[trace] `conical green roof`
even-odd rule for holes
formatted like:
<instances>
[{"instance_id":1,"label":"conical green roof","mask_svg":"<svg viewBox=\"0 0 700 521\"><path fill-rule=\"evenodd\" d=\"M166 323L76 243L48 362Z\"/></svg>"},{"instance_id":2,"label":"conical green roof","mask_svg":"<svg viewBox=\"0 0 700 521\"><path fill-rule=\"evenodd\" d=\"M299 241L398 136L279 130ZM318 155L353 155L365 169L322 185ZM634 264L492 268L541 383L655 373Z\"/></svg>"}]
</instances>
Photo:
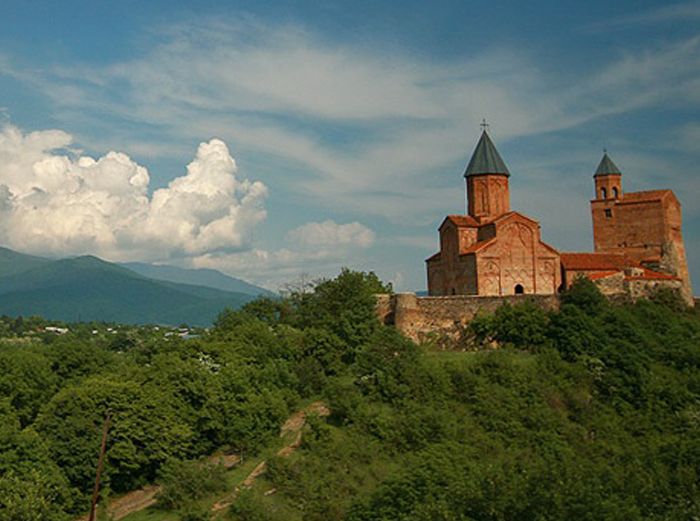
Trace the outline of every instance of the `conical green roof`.
<instances>
[{"instance_id":1,"label":"conical green roof","mask_svg":"<svg viewBox=\"0 0 700 521\"><path fill-rule=\"evenodd\" d=\"M605 151L604 155L599 164L594 175L594 177L613 174L619 175L623 174L621 172L615 164L610 158Z\"/></svg>"},{"instance_id":2,"label":"conical green roof","mask_svg":"<svg viewBox=\"0 0 700 521\"><path fill-rule=\"evenodd\" d=\"M469 162L464 175L466 177L475 175L492 174L500 174L510 176L508 169L485 129L484 130Z\"/></svg>"}]
</instances>

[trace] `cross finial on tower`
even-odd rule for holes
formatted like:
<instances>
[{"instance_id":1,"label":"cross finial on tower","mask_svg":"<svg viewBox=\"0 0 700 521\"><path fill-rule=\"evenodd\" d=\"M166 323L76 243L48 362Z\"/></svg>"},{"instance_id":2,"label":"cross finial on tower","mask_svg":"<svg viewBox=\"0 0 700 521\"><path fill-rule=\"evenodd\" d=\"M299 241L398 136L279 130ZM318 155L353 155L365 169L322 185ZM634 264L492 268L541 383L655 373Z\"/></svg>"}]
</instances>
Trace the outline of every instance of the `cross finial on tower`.
<instances>
[{"instance_id":1,"label":"cross finial on tower","mask_svg":"<svg viewBox=\"0 0 700 521\"><path fill-rule=\"evenodd\" d=\"M482 131L486 131L489 129L489 125L486 120L487 119L483 118L481 123L480 126L482 129Z\"/></svg>"}]
</instances>

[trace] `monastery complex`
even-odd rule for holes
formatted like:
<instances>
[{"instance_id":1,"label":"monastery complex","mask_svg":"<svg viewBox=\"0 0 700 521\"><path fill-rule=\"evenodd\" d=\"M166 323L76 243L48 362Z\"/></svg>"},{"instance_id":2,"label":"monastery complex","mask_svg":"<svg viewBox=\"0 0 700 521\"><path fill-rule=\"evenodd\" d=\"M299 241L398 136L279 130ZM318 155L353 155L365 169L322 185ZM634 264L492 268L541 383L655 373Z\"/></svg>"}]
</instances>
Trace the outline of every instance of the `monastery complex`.
<instances>
[{"instance_id":1,"label":"monastery complex","mask_svg":"<svg viewBox=\"0 0 700 521\"><path fill-rule=\"evenodd\" d=\"M671 190L657 190L640 192L623 192L621 172L605 152L594 175L595 198L590 202L593 227L594 253L563 253L542 240L538 221L510 208L509 171L486 130L484 130L464 173L467 191L467 215L447 215L439 228L441 250L426 260L429 296L463 295L486 296L505 296L521 294L552 295L571 285L576 276L585 276L596 282L605 294L627 294L632 297L644 296L657 287L663 286L679 289L688 303L692 305L693 301L681 229L681 205Z\"/></svg>"}]
</instances>

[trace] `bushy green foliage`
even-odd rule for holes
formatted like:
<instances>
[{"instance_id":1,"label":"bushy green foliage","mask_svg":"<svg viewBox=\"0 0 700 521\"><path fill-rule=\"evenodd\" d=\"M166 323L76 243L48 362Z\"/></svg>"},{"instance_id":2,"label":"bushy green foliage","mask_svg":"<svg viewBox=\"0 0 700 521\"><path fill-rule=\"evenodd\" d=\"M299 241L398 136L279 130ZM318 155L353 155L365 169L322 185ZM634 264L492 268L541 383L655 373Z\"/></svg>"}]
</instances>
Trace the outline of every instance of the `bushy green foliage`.
<instances>
[{"instance_id":1,"label":"bushy green foliage","mask_svg":"<svg viewBox=\"0 0 700 521\"><path fill-rule=\"evenodd\" d=\"M313 292L294 294L290 297L296 308L291 320L294 326L304 329L309 327L324 328L338 336L347 346L344 358L346 362L351 362L356 350L366 342L379 327L375 311L375 294L391 292L391 287L383 284L374 273L357 272L343 269L340 275L334 279L322 281L315 287Z\"/></svg>"},{"instance_id":2,"label":"bushy green foliage","mask_svg":"<svg viewBox=\"0 0 700 521\"><path fill-rule=\"evenodd\" d=\"M562 305L572 305L578 308L587 314L594 316L599 314L609 308L609 303L591 280L584 276L578 276L574 281L571 287L561 295L561 301Z\"/></svg>"},{"instance_id":3,"label":"bushy green foliage","mask_svg":"<svg viewBox=\"0 0 700 521\"><path fill-rule=\"evenodd\" d=\"M561 310L546 313L530 305L501 307L494 315L480 317L472 326L481 342L496 342L502 349L463 354L459 357L428 354L388 330L371 336L354 360L352 377L328 382L325 394L334 413L324 429L315 424L298 458L272 460L269 477L304 519L398 520L469 519L692 519L700 513L700 412L699 320L695 314L676 308L661 300L612 306L584 281L579 281L563 299Z\"/></svg>"},{"instance_id":4,"label":"bushy green foliage","mask_svg":"<svg viewBox=\"0 0 700 521\"><path fill-rule=\"evenodd\" d=\"M47 402L58 388L59 380L52 370L51 360L37 350L32 348L0 347L0 397L9 399L22 425L29 425L37 414L41 406Z\"/></svg>"},{"instance_id":5,"label":"bushy green foliage","mask_svg":"<svg viewBox=\"0 0 700 521\"><path fill-rule=\"evenodd\" d=\"M261 497L256 496L253 491L243 489L234 503L230 508L225 519L232 521L288 521L287 517L265 504Z\"/></svg>"},{"instance_id":6,"label":"bushy green foliage","mask_svg":"<svg viewBox=\"0 0 700 521\"><path fill-rule=\"evenodd\" d=\"M0 475L0 521L66 521L70 518L63 509L66 505L65 500L62 496L51 476L42 471L35 469L24 475L20 475L12 471Z\"/></svg>"},{"instance_id":7,"label":"bushy green foliage","mask_svg":"<svg viewBox=\"0 0 700 521\"><path fill-rule=\"evenodd\" d=\"M106 485L117 493L159 478L164 485L160 506L176 510L180 521L208 519L207 502L226 480L222 468L202 462L202 457L221 447L249 455L277 441L280 426L302 400L323 398L331 410L331 417L309 416L299 449L292 456L268 458L268 471L261 479L277 492L269 497L258 490L243 491L226 515L230 520L465 520L480 519L683 520L700 518L700 314L683 308L671 294L636 303L610 304L584 279L563 295L560 310L546 312L529 304L502 307L493 314L480 316L469 326L477 343L475 352L431 352L377 323L373 294L387 290L373 274L344 271L338 277L279 299L260 299L238 311L224 310L212 331L189 341L132 331L114 335L73 334L60 337L32 335L26 343L19 332L25 325L2 321L13 342L0 343L0 519L61 520L87 510L105 413L112 416L104 477Z\"/></svg>"},{"instance_id":8,"label":"bushy green foliage","mask_svg":"<svg viewBox=\"0 0 700 521\"><path fill-rule=\"evenodd\" d=\"M65 519L64 510L72 506L72 493L60 468L53 460L44 440L30 428L21 429L19 419L10 403L6 400L0 402L0 520L58 520Z\"/></svg>"},{"instance_id":9,"label":"bushy green foliage","mask_svg":"<svg viewBox=\"0 0 700 521\"><path fill-rule=\"evenodd\" d=\"M227 487L224 465L202 461L192 461L170 460L163 465L159 472L159 482L163 486L158 495L159 503L166 508L181 509L190 507L196 501L213 493L225 491Z\"/></svg>"},{"instance_id":10,"label":"bushy green foliage","mask_svg":"<svg viewBox=\"0 0 700 521\"><path fill-rule=\"evenodd\" d=\"M46 406L36 423L36 429L47 442L54 459L63 469L71 483L81 490L89 491L94 478L95 467L96 457L98 453L103 422L108 411L112 418L109 434L110 443L107 458L109 468L107 474L112 489L117 492L126 491L144 484L154 479L160 466L171 457L184 457L190 454L193 432L191 426L178 417L172 397L155 387L144 389L137 382L104 377L91 377L80 384L67 387L58 392Z\"/></svg>"},{"instance_id":11,"label":"bushy green foliage","mask_svg":"<svg viewBox=\"0 0 700 521\"><path fill-rule=\"evenodd\" d=\"M477 339L483 342L488 341L495 341L502 344L525 345L533 349L548 345L547 330L549 323L549 318L542 308L529 302L514 306L509 304L498 307L494 315L479 315L469 324Z\"/></svg>"}]
</instances>

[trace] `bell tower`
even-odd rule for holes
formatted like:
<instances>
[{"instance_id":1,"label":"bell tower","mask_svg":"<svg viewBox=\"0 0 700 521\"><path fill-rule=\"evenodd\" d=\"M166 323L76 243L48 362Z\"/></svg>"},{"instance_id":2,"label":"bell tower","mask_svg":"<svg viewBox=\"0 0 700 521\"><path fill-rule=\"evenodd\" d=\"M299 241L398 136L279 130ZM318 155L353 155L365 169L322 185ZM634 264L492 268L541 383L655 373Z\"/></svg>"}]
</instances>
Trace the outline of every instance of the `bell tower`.
<instances>
[{"instance_id":1,"label":"bell tower","mask_svg":"<svg viewBox=\"0 0 700 521\"><path fill-rule=\"evenodd\" d=\"M608 155L606 151L598 166L594 175L595 187L595 200L619 200L622 196L622 173Z\"/></svg>"},{"instance_id":2,"label":"bell tower","mask_svg":"<svg viewBox=\"0 0 700 521\"><path fill-rule=\"evenodd\" d=\"M469 215L480 222L486 222L510 211L509 190L509 171L489 136L484 122L482 133L464 174L467 187L467 210Z\"/></svg>"}]
</instances>

